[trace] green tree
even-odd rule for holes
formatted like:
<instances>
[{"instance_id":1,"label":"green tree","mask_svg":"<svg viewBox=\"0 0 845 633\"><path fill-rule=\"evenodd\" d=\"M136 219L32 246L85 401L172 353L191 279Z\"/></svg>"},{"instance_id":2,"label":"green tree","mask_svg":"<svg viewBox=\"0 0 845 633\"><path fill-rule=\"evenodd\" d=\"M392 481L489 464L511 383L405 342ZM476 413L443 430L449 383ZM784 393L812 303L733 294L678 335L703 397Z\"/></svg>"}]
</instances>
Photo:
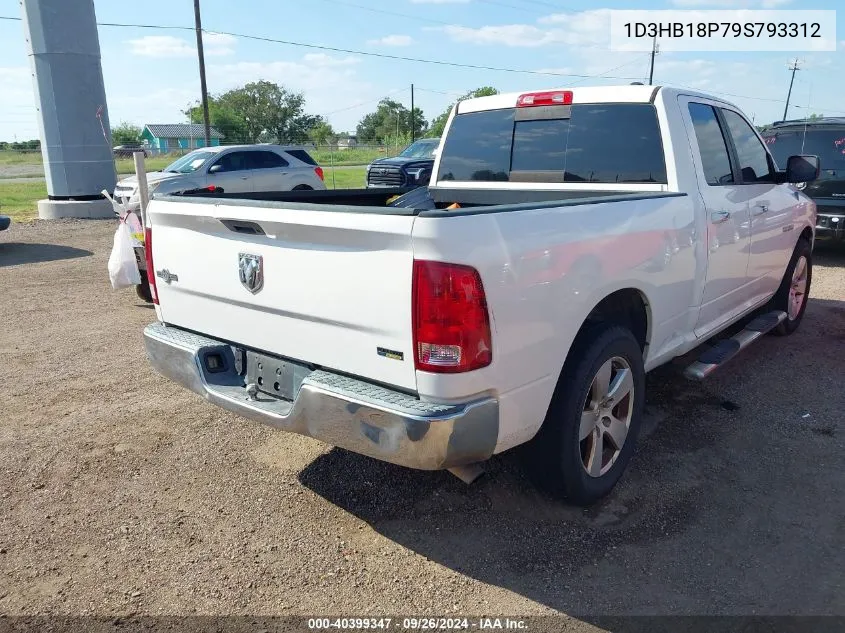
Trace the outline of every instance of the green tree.
<instances>
[{"instance_id":1,"label":"green tree","mask_svg":"<svg viewBox=\"0 0 845 633\"><path fill-rule=\"evenodd\" d=\"M118 126L112 129L112 137L114 145L140 144L142 129L125 121Z\"/></svg>"},{"instance_id":2,"label":"green tree","mask_svg":"<svg viewBox=\"0 0 845 633\"><path fill-rule=\"evenodd\" d=\"M452 104L442 113L432 121L428 134L431 137L440 137L444 133L446 124L453 108L455 104L460 101L472 98L495 95L500 94L498 90L492 87L485 86L470 91L459 98L456 102Z\"/></svg>"},{"instance_id":3,"label":"green tree","mask_svg":"<svg viewBox=\"0 0 845 633\"><path fill-rule=\"evenodd\" d=\"M279 142L302 142L308 138L308 131L321 119L305 112L305 99L301 93L293 93L272 82L260 81L247 84L243 87L229 91L217 97L216 102L225 110L235 115L242 124L242 131L247 142L254 143L264 136Z\"/></svg>"},{"instance_id":4,"label":"green tree","mask_svg":"<svg viewBox=\"0 0 845 633\"><path fill-rule=\"evenodd\" d=\"M209 114L210 124L224 136L224 140L228 143L249 143L244 123L238 112L220 103L216 97L209 96ZM204 120L201 104L195 104L187 109L184 114L189 117L190 122L203 124Z\"/></svg>"},{"instance_id":5,"label":"green tree","mask_svg":"<svg viewBox=\"0 0 845 633\"><path fill-rule=\"evenodd\" d=\"M322 118L319 118L318 122L313 125L308 132L309 139L316 145L329 145L336 137L335 132L330 124Z\"/></svg>"},{"instance_id":6,"label":"green tree","mask_svg":"<svg viewBox=\"0 0 845 633\"><path fill-rule=\"evenodd\" d=\"M807 118L811 121L814 121L822 118L825 116L822 114L813 113Z\"/></svg>"},{"instance_id":7,"label":"green tree","mask_svg":"<svg viewBox=\"0 0 845 633\"><path fill-rule=\"evenodd\" d=\"M411 114L410 110L397 101L386 98L380 101L375 111L368 114L362 118L357 127L356 132L359 142L363 143L370 142L382 143L389 137L394 137L411 134ZM414 108L414 130L416 138L424 135L429 127L421 108Z\"/></svg>"}]
</instances>

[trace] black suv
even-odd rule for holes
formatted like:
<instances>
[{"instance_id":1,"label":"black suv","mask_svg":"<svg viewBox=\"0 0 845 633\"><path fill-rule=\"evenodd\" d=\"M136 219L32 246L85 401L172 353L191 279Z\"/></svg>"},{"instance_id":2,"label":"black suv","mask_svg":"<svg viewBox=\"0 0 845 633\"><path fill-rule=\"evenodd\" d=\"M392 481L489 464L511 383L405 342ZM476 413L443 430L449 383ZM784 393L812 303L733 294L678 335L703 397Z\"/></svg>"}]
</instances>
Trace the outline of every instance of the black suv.
<instances>
[{"instance_id":1,"label":"black suv","mask_svg":"<svg viewBox=\"0 0 845 633\"><path fill-rule=\"evenodd\" d=\"M379 159L372 162L367 168L367 188L386 187L412 187L428 185L433 167L435 152L440 143L440 138L427 138L414 142L396 157Z\"/></svg>"},{"instance_id":2,"label":"black suv","mask_svg":"<svg viewBox=\"0 0 845 633\"><path fill-rule=\"evenodd\" d=\"M817 239L845 240L845 118L820 118L811 120L780 121L761 134L780 169L784 168L789 155L802 154L818 155L821 163L821 173L819 179L803 187L803 192L816 202L818 215L816 235Z\"/></svg>"}]
</instances>

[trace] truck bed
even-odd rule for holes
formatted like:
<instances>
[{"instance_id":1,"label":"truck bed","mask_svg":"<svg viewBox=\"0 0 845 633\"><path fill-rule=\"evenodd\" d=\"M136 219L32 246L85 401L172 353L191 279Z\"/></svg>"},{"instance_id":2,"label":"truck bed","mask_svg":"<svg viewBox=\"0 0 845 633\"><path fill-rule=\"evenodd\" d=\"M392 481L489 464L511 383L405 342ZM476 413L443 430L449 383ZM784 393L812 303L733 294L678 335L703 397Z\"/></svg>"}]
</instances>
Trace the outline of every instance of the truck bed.
<instances>
[{"instance_id":1,"label":"truck bed","mask_svg":"<svg viewBox=\"0 0 845 633\"><path fill-rule=\"evenodd\" d=\"M402 188L330 190L322 191L296 191L229 193L203 190L158 198L165 200L193 201L206 202L210 199L225 201L225 205L261 208L275 208L389 215L435 217L443 215L455 216L477 213L505 212L553 206L574 206L586 204L682 196L687 194L672 192L642 192L595 190L542 190L462 189L419 187L414 189ZM446 209L455 202L459 205L459 209Z\"/></svg>"}]
</instances>

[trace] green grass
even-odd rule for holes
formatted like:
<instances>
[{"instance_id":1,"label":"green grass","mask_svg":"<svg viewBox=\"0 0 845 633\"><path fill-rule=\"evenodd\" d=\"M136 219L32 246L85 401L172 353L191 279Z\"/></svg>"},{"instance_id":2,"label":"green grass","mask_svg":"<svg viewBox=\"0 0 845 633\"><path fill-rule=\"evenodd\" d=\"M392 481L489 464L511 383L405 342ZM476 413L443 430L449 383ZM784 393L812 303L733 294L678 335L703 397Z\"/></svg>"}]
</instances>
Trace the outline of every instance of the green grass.
<instances>
[{"instance_id":1,"label":"green grass","mask_svg":"<svg viewBox=\"0 0 845 633\"><path fill-rule=\"evenodd\" d=\"M0 153L0 165L40 165L42 161L41 151L29 151L3 150Z\"/></svg>"},{"instance_id":2,"label":"green grass","mask_svg":"<svg viewBox=\"0 0 845 633\"><path fill-rule=\"evenodd\" d=\"M331 151L325 148L317 149L309 149L308 152L318 164L325 166L333 164L341 166L346 165L368 165L373 159L396 155L396 148L384 147L380 148L376 147L369 148L356 148L344 150L335 150Z\"/></svg>"},{"instance_id":3,"label":"green grass","mask_svg":"<svg viewBox=\"0 0 845 633\"><path fill-rule=\"evenodd\" d=\"M0 180L0 215L6 215L18 222L37 218L37 211L36 202L47 197L46 184L44 180L34 180L30 182L16 183L4 183Z\"/></svg>"},{"instance_id":4,"label":"green grass","mask_svg":"<svg viewBox=\"0 0 845 633\"><path fill-rule=\"evenodd\" d=\"M324 167L324 179L327 189L337 189L363 188L366 184L365 167L334 170L334 184L332 175L333 169Z\"/></svg>"},{"instance_id":5,"label":"green grass","mask_svg":"<svg viewBox=\"0 0 845 633\"><path fill-rule=\"evenodd\" d=\"M0 215L7 215L17 222L31 220L37 218L37 201L47 197L46 184L44 180L34 180L27 182L18 182L12 183L0 181ZM365 186L365 168L349 169L334 170L334 186L332 178L332 169L324 168L326 187L332 189L361 188Z\"/></svg>"}]
</instances>

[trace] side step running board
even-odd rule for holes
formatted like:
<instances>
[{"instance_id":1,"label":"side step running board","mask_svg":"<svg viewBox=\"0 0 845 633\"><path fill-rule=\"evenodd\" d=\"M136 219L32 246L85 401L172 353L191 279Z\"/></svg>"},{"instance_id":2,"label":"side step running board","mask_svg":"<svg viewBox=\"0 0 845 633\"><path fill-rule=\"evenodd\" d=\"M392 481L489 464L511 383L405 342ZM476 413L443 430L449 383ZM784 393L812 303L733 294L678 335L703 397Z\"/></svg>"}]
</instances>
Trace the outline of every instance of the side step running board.
<instances>
[{"instance_id":1,"label":"side step running board","mask_svg":"<svg viewBox=\"0 0 845 633\"><path fill-rule=\"evenodd\" d=\"M752 321L741 331L730 338L722 340L707 350L693 363L685 370L684 375L691 380L702 380L721 367L740 352L762 336L778 326L788 315L782 311L772 311L756 318Z\"/></svg>"}]
</instances>

